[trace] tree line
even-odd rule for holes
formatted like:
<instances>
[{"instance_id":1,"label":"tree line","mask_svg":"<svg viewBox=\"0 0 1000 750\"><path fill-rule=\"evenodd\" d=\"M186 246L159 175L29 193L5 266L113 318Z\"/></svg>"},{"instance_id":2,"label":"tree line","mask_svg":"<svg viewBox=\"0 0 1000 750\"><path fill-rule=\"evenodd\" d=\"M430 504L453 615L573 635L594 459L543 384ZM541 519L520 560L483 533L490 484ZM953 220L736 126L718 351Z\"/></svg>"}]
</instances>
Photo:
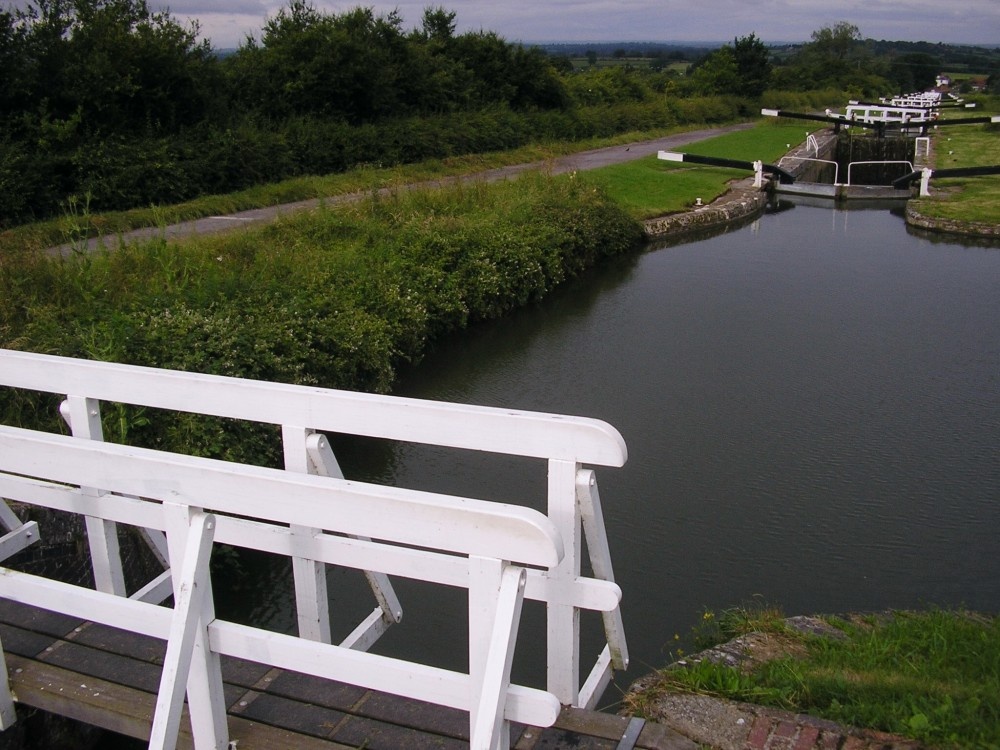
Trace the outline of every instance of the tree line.
<instances>
[{"instance_id":1,"label":"tree line","mask_svg":"<svg viewBox=\"0 0 1000 750\"><path fill-rule=\"evenodd\" d=\"M418 27L406 29L397 11L382 15L361 7L339 13L320 12L306 0L290 0L232 55L218 55L195 25L182 25L166 11L152 12L145 0L35 0L22 9L0 10L0 228L56 215L74 205L102 211L177 202L205 194L227 192L296 175L336 172L362 164L390 164L512 148L536 141L581 139L688 123L717 122L755 113L766 90L854 86L863 96L887 82L855 58L856 29L844 25L816 34L794 61L775 66L769 49L753 33L704 56L688 76L626 68L571 71L542 49L510 43L491 31L456 33L455 13L440 7L426 7Z\"/></svg>"}]
</instances>

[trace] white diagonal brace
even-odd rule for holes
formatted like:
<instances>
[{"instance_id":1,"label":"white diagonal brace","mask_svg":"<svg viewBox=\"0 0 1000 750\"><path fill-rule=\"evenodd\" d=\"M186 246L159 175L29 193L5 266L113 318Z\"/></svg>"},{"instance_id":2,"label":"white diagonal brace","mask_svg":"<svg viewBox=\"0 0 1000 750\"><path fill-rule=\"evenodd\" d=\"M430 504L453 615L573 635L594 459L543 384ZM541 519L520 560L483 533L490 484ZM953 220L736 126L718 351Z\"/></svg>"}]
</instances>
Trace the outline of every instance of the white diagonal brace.
<instances>
[{"instance_id":1,"label":"white diagonal brace","mask_svg":"<svg viewBox=\"0 0 1000 750\"><path fill-rule=\"evenodd\" d=\"M198 596L200 603L196 608L197 616L191 646L181 652L190 660L186 673L186 688L192 734L196 750L226 750L228 743L228 728L219 654L211 650L207 628L215 621L214 601L208 563L202 564L201 555L209 554L218 524L217 519L201 518L205 514L198 508L166 501L162 505L171 565L178 574L173 577L175 606L184 598L183 584L191 580L197 584L190 591ZM189 560L189 550L194 558L187 571L182 568ZM171 617L171 626L176 625L176 620ZM193 544L197 551L190 551Z\"/></svg>"},{"instance_id":2,"label":"white diagonal brace","mask_svg":"<svg viewBox=\"0 0 1000 750\"><path fill-rule=\"evenodd\" d=\"M172 750L176 745L185 693L191 669L195 641L199 630L206 632L205 603L210 590L209 565L215 526L215 516L201 512L192 515L187 542L175 587L175 607L158 692L149 745L150 750Z\"/></svg>"},{"instance_id":3,"label":"white diagonal brace","mask_svg":"<svg viewBox=\"0 0 1000 750\"><path fill-rule=\"evenodd\" d=\"M508 565L503 568L496 600L494 617L478 687L478 702L472 714L474 718L471 728L470 750L508 750L510 737L509 723L505 718L505 701L510 684L510 675L523 603L526 574L525 569Z\"/></svg>"},{"instance_id":4,"label":"white diagonal brace","mask_svg":"<svg viewBox=\"0 0 1000 750\"><path fill-rule=\"evenodd\" d=\"M318 433L311 433L306 440L306 448L311 467L311 471L317 475L343 479L344 475L326 437ZM371 589L382 611L386 626L393 623L399 623L402 618L402 607L389 578L383 573L372 571L365 571L365 575ZM364 537L354 537L360 539Z\"/></svg>"},{"instance_id":5,"label":"white diagonal brace","mask_svg":"<svg viewBox=\"0 0 1000 750\"><path fill-rule=\"evenodd\" d=\"M96 590L125 597L126 589L121 560L116 523L87 515L85 520ZM98 400L81 396L69 395L60 407L60 412L75 437L99 441L104 441L100 413L100 404ZM93 496L101 495L101 488L81 487L81 492Z\"/></svg>"},{"instance_id":6,"label":"white diagonal brace","mask_svg":"<svg viewBox=\"0 0 1000 750\"><path fill-rule=\"evenodd\" d=\"M595 472L581 469L577 473L577 498L588 548L595 577L610 582L615 582L610 552ZM620 608L616 606L614 610L602 612L602 617L614 668L621 670L627 669L629 657Z\"/></svg>"},{"instance_id":7,"label":"white diagonal brace","mask_svg":"<svg viewBox=\"0 0 1000 750\"><path fill-rule=\"evenodd\" d=\"M37 523L33 521L30 521L0 537L0 561L5 560L40 540L40 536Z\"/></svg>"},{"instance_id":8,"label":"white diagonal brace","mask_svg":"<svg viewBox=\"0 0 1000 750\"><path fill-rule=\"evenodd\" d=\"M8 531L12 531L22 526L24 522L12 511L3 498L0 498L0 525L4 526Z\"/></svg>"}]
</instances>

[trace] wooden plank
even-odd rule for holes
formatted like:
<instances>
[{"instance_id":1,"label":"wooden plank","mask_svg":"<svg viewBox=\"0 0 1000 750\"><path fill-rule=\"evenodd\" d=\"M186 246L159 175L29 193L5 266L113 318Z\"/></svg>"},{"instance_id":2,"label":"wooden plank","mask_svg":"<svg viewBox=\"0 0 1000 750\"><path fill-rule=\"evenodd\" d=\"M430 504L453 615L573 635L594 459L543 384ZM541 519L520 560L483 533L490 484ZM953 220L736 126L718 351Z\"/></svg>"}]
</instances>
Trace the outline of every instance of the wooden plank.
<instances>
[{"instance_id":1,"label":"wooden plank","mask_svg":"<svg viewBox=\"0 0 1000 750\"><path fill-rule=\"evenodd\" d=\"M226 685L226 697L237 713L229 713L230 738L238 741L238 746L260 750L339 750L363 746L371 750L413 749L468 750L468 713L420 702L290 672L260 678L275 694L246 693L244 686ZM8 652L11 686L19 702L132 737L148 740L154 702L154 694L109 680ZM614 750L628 722L628 718L571 708L563 710L554 728L518 727L513 728L511 746L519 750ZM694 750L694 743L664 726L647 722L636 746L643 750ZM72 655L86 654L87 665L99 663L97 650L83 645L65 642L49 654L61 652L66 663L72 665ZM229 671L245 682L265 668L250 662L229 661ZM190 747L190 734L186 710L179 747ZM102 636L103 643L120 646L119 642ZM144 664L143 669L157 670L155 664ZM18 629L4 625L4 632L14 632ZM238 705L241 699L248 699L245 708ZM118 677L113 668L105 671Z\"/></svg>"},{"instance_id":2,"label":"wooden plank","mask_svg":"<svg viewBox=\"0 0 1000 750\"><path fill-rule=\"evenodd\" d=\"M329 738L339 724L345 720L347 715L339 711L274 695L261 694L248 701L245 707L237 707L238 715L243 718L315 737Z\"/></svg>"},{"instance_id":3,"label":"wooden plank","mask_svg":"<svg viewBox=\"0 0 1000 750\"><path fill-rule=\"evenodd\" d=\"M355 708L354 713L385 722L411 727L426 732L450 737L468 742L469 734L469 721L468 712L450 708L438 706L415 700L372 691L361 704Z\"/></svg>"},{"instance_id":4,"label":"wooden plank","mask_svg":"<svg viewBox=\"0 0 1000 750\"><path fill-rule=\"evenodd\" d=\"M0 609L0 619L5 623L38 633L59 637L63 637L86 623L83 619L4 599L3 605Z\"/></svg>"},{"instance_id":5,"label":"wooden plank","mask_svg":"<svg viewBox=\"0 0 1000 750\"><path fill-rule=\"evenodd\" d=\"M266 688L269 693L297 700L309 702L321 706L346 712L351 710L369 693L364 688L336 681L289 671L285 671L270 680ZM455 712L465 717L467 733L467 715ZM400 702L408 699L395 698ZM453 711L450 709L441 709L445 711Z\"/></svg>"},{"instance_id":6,"label":"wooden plank","mask_svg":"<svg viewBox=\"0 0 1000 750\"><path fill-rule=\"evenodd\" d=\"M147 740L152 720L154 695L93 677L81 682L80 675L62 668L10 654L8 661L11 677L11 686L19 702L124 735ZM305 736L238 717L229 716L230 738L240 746L257 750L350 750L357 747ZM186 709L178 743L178 748L192 748Z\"/></svg>"},{"instance_id":7,"label":"wooden plank","mask_svg":"<svg viewBox=\"0 0 1000 750\"><path fill-rule=\"evenodd\" d=\"M0 639L2 639L4 651L11 654L27 657L33 657L42 652L57 641L55 637L34 632L6 624L0 623Z\"/></svg>"},{"instance_id":8,"label":"wooden plank","mask_svg":"<svg viewBox=\"0 0 1000 750\"><path fill-rule=\"evenodd\" d=\"M366 750L399 750L403 748L410 750L468 750L469 742L438 735L429 734L407 727L375 721L361 717L351 716L335 732L333 739L354 748L362 747Z\"/></svg>"},{"instance_id":9,"label":"wooden plank","mask_svg":"<svg viewBox=\"0 0 1000 750\"><path fill-rule=\"evenodd\" d=\"M31 660L18 656L8 655L11 688L20 703L128 736L146 739L152 722L153 696L100 678L86 677L62 667Z\"/></svg>"}]
</instances>

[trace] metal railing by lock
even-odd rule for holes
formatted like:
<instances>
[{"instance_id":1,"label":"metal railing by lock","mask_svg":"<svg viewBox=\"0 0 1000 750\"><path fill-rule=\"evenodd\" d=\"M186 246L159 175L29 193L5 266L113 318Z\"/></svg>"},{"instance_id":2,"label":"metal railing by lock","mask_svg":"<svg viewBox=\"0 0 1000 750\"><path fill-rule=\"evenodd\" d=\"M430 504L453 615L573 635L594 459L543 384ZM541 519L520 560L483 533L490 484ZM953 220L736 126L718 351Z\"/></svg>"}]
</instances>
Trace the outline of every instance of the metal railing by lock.
<instances>
[{"instance_id":1,"label":"metal railing by lock","mask_svg":"<svg viewBox=\"0 0 1000 750\"><path fill-rule=\"evenodd\" d=\"M286 385L0 350L0 385L60 394L72 437L0 426L0 497L85 515L97 590L83 589L4 569L0 596L166 639L168 645L150 746L172 747L186 690L196 748L223 748L229 743L217 661L222 653L258 661L266 653L271 665L468 710L473 748L506 748L509 720L542 726L554 723L560 705L593 707L616 670L627 667L627 650L595 474L583 464L622 466L628 454L615 428L597 420ZM510 504L345 481L323 431L343 433L539 458L548 464L547 514ZM106 443L101 438L100 404L104 401L280 424L286 469L270 469ZM392 575L469 589L469 674L366 653L386 628L401 619L402 609L388 576ZM267 551L293 558L299 634L297 638L216 619L206 561L214 542ZM331 564L365 571L378 606L342 643L331 645L325 569ZM544 602L547 610L547 683L544 691L510 684L511 662L523 598ZM171 567L148 584L127 596L117 541L117 523L144 529L151 548ZM581 684L580 610L600 611L608 642ZM23 522L0 500L1 560L39 539L38 525ZM12 698L0 688L0 728L13 722ZM581 575L584 536L593 574ZM173 594L174 609L156 606Z\"/></svg>"}]
</instances>

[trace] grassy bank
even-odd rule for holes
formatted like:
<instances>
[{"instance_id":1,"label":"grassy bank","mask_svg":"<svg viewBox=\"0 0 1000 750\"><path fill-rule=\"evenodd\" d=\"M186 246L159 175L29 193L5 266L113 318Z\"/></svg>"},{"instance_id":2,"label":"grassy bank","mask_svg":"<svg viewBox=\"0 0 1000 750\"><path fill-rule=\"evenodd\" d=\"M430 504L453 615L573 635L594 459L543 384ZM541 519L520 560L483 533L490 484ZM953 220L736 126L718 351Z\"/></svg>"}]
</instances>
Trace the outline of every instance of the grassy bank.
<instances>
[{"instance_id":1,"label":"grassy bank","mask_svg":"<svg viewBox=\"0 0 1000 750\"><path fill-rule=\"evenodd\" d=\"M398 364L418 361L432 340L535 301L606 257L631 251L641 243L641 228L604 194L572 180L532 173L513 182L461 184L438 190L403 190L342 206L294 215L262 228L175 244L156 241L117 250L62 259L33 254L0 257L0 346L62 355L275 381L379 392L391 389ZM108 438L255 463L277 463L274 447L281 444L256 428L178 415L116 414L110 409L104 426ZM39 413L47 414L48 426L58 430L55 407L7 392L0 394L0 421L10 424L36 425Z\"/></svg>"},{"instance_id":2,"label":"grassy bank","mask_svg":"<svg viewBox=\"0 0 1000 750\"><path fill-rule=\"evenodd\" d=\"M842 636L805 635L791 629L777 609L740 609L720 613L706 612L697 633L696 648L705 648L748 633L766 633L771 649L784 655L757 663L749 669L688 659L688 666L664 669L659 680L643 693L633 696L630 708L642 714L664 692L694 692L809 714L847 725L898 734L935 747L994 748L1000 746L1000 637L1000 620L963 611L892 612L876 615L825 618Z\"/></svg>"},{"instance_id":3,"label":"grassy bank","mask_svg":"<svg viewBox=\"0 0 1000 750\"><path fill-rule=\"evenodd\" d=\"M931 197L913 201L912 206L925 216L949 220L994 224L1000 224L1000 175L931 180ZM932 168L939 169L1000 165L1000 125L947 126L938 129L933 136ZM989 115L1000 113L1000 97L983 97L976 109L950 110L949 117L954 119Z\"/></svg>"}]
</instances>

